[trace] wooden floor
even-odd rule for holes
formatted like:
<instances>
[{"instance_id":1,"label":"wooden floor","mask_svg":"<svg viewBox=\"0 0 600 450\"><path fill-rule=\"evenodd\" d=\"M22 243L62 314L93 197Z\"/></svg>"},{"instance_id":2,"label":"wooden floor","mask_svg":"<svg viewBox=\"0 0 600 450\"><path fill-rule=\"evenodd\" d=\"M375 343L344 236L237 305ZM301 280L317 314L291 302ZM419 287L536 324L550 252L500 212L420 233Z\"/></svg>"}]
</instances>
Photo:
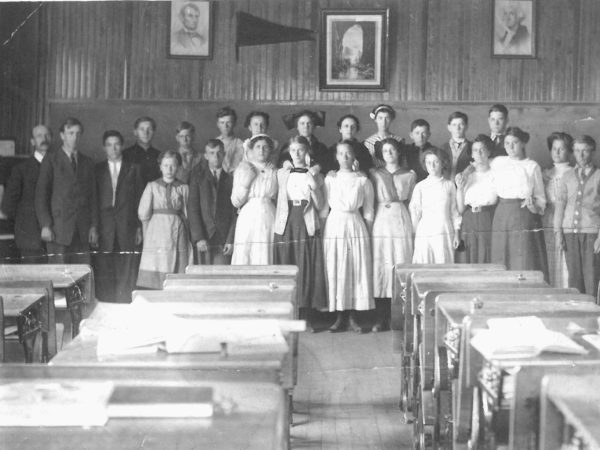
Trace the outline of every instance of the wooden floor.
<instances>
[{"instance_id":1,"label":"wooden floor","mask_svg":"<svg viewBox=\"0 0 600 450\"><path fill-rule=\"evenodd\" d=\"M305 333L300 336L299 357L299 378L294 399L294 425L292 429L292 449L410 449L412 440L412 426L404 424L398 405L399 399L400 356L392 353L392 332L359 335L351 332L335 333L322 332L314 334Z\"/></svg>"}]
</instances>

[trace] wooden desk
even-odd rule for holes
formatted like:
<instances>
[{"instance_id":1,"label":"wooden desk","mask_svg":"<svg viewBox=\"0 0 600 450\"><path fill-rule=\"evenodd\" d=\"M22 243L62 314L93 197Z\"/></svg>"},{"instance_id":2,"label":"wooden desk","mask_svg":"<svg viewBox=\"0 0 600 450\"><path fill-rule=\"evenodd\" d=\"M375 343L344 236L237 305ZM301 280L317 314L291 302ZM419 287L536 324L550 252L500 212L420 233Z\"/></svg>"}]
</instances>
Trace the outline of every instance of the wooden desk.
<instances>
[{"instance_id":1,"label":"wooden desk","mask_svg":"<svg viewBox=\"0 0 600 450\"><path fill-rule=\"evenodd\" d=\"M56 302L59 296L55 296L56 311L69 311L72 333L73 338L78 334L80 320L90 314L96 302L94 295L94 284L93 273L90 266L79 264L64 265L60 264L24 264L22 265L0 265L0 280L31 281L42 280L51 280L54 290L64 292L67 305Z\"/></svg>"},{"instance_id":2,"label":"wooden desk","mask_svg":"<svg viewBox=\"0 0 600 450\"><path fill-rule=\"evenodd\" d=\"M393 335L393 345L394 351L406 353L408 351L412 353L412 349L402 348L406 341L400 331L403 330L412 336L412 331L407 329L412 327L412 320L408 320L408 317L412 317L412 313L410 309L410 305L407 301L410 290L410 278L413 273L425 271L440 271L443 273L453 273L459 271L481 272L506 270L505 265L493 264L396 264L393 269L392 288L391 311L391 327Z\"/></svg>"},{"instance_id":3,"label":"wooden desk","mask_svg":"<svg viewBox=\"0 0 600 450\"><path fill-rule=\"evenodd\" d=\"M292 278L296 280L299 271L297 266L293 265L190 265L186 267L185 273L194 275L211 277L216 276L231 276L247 278L252 277L279 276Z\"/></svg>"},{"instance_id":4,"label":"wooden desk","mask_svg":"<svg viewBox=\"0 0 600 450\"><path fill-rule=\"evenodd\" d=\"M419 405L421 410L414 423L416 435L433 436L435 419L435 410L432 390L434 383L435 353L434 337L435 331L434 317L435 313L435 298L440 294L447 292L489 291L501 293L510 290L544 288L550 287L544 280L542 272L532 271L493 271L482 273L459 272L448 274L442 274L438 271L416 273L411 276L411 296L414 324L413 346L419 350L413 353L412 371L406 381L402 380L403 396L413 396L413 405Z\"/></svg>"},{"instance_id":5,"label":"wooden desk","mask_svg":"<svg viewBox=\"0 0 600 450\"><path fill-rule=\"evenodd\" d=\"M576 375L552 375L544 377L542 384L539 443L539 450L559 450L566 448L581 450L600 450L600 378L596 375L589 375L585 369Z\"/></svg>"},{"instance_id":6,"label":"wooden desk","mask_svg":"<svg viewBox=\"0 0 600 450\"><path fill-rule=\"evenodd\" d=\"M4 292L7 295L34 294L38 294L44 297L40 306L42 309L36 313L41 325L42 341L42 358L45 363L57 353L57 340L56 319L54 299L54 292L52 282L48 280L42 281L12 281L0 280L0 292ZM34 321L30 321L29 325L35 325ZM20 335L22 340L25 335Z\"/></svg>"},{"instance_id":7,"label":"wooden desk","mask_svg":"<svg viewBox=\"0 0 600 450\"><path fill-rule=\"evenodd\" d=\"M474 399L473 416L480 420L472 426L471 434L482 444L492 440L498 445L508 445L508 449L517 450L537 449L539 425L539 406L541 390L541 380L545 375L558 374L577 374L584 370L600 377L600 352L577 335L572 335L570 331L574 325L586 330L597 330L600 313L589 313L558 313L553 317L549 315L541 318L546 328L566 334L589 351L587 355L577 355L553 353L543 353L533 358L505 359L493 359L478 349L473 344L469 344L468 364L476 364L479 368L476 386L473 393ZM467 319L465 334L472 336L479 329L487 328L486 319L480 316Z\"/></svg>"},{"instance_id":8,"label":"wooden desk","mask_svg":"<svg viewBox=\"0 0 600 450\"><path fill-rule=\"evenodd\" d=\"M286 404L281 387L271 383L256 382L253 378L238 377L237 381L223 381L219 375L199 381L190 379L187 373L172 372L167 374L159 370L138 368L134 371L126 371L104 367L84 368L67 366L63 367L16 366L0 367L0 384L28 380L43 382L75 379L111 381L119 386L142 385L160 386L164 385L212 387L217 405L226 401L235 404L234 411L229 415L217 412L210 421L194 419L110 419L105 426L88 428L76 427L55 427L51 428L37 427L0 427L0 440L12 449L32 450L63 449L67 450L84 448L92 450L121 449L125 450L145 448L166 450L171 449L275 449L286 449Z\"/></svg>"},{"instance_id":9,"label":"wooden desk","mask_svg":"<svg viewBox=\"0 0 600 450\"><path fill-rule=\"evenodd\" d=\"M469 292L447 293L439 295L436 300L435 361L435 378L433 391L436 395L436 428L444 431L439 438L446 446L454 441L454 446L466 445L469 435L471 411L473 401L472 392L474 377L467 374L466 370L467 364L462 349L465 343L462 339L465 318L476 317L512 317L526 315L536 315L541 317L563 313L567 314L587 312L598 313L600 309L594 302L594 297L582 294L572 293L570 289L537 289L528 293L508 291L500 293L478 292Z\"/></svg>"},{"instance_id":10,"label":"wooden desk","mask_svg":"<svg viewBox=\"0 0 600 450\"><path fill-rule=\"evenodd\" d=\"M18 338L23 347L26 363L33 363L33 354L36 338L41 333L43 342L42 347L42 362L46 362L49 360L48 347L48 332L50 328L46 305L48 298L45 292L31 293L8 293L0 287L0 294L4 303L4 312L5 322L11 322L16 323Z\"/></svg>"}]
</instances>

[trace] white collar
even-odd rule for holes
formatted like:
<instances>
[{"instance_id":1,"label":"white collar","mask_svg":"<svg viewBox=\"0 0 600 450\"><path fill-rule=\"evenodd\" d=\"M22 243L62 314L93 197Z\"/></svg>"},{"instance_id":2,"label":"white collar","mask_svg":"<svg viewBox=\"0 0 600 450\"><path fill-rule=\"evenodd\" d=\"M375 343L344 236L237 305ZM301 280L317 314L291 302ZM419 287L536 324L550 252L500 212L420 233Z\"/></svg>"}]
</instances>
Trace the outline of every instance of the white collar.
<instances>
[{"instance_id":1,"label":"white collar","mask_svg":"<svg viewBox=\"0 0 600 450\"><path fill-rule=\"evenodd\" d=\"M41 163L44 157L44 155L40 152L36 150L33 155L36 160L40 163Z\"/></svg>"}]
</instances>

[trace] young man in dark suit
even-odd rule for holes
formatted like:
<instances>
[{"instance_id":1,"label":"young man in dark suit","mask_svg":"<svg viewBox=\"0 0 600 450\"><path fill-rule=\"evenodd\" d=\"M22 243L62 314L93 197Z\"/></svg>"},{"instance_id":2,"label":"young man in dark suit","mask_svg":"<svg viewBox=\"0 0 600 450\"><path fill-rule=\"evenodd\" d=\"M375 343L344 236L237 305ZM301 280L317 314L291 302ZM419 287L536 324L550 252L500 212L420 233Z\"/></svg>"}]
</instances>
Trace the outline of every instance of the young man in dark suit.
<instances>
[{"instance_id":1,"label":"young man in dark suit","mask_svg":"<svg viewBox=\"0 0 600 450\"><path fill-rule=\"evenodd\" d=\"M44 243L41 238L41 231L36 216L34 203L36 186L41 163L49 149L52 137L51 131L44 125L38 125L33 128L30 142L33 147L33 155L13 168L5 190L1 209L8 218L14 221L14 227L15 243L21 257L20 262L26 264L46 262L45 249Z\"/></svg>"},{"instance_id":2,"label":"young man in dark suit","mask_svg":"<svg viewBox=\"0 0 600 450\"><path fill-rule=\"evenodd\" d=\"M142 226L137 214L138 204L144 188L140 166L123 160L123 137L118 131L110 130L103 134L103 147L108 159L97 164L95 170L97 201L94 220L98 227L98 253L94 258L97 298L102 301L125 303L131 302L131 293L135 286L137 270L134 254L136 248L142 241Z\"/></svg>"},{"instance_id":3,"label":"young man in dark suit","mask_svg":"<svg viewBox=\"0 0 600 450\"><path fill-rule=\"evenodd\" d=\"M233 176L225 171L222 166L225 153L222 141L215 139L210 139L206 145L204 156L206 163L195 166L191 175L188 211L192 240L195 244L198 251L198 262L206 264L230 264L233 250L233 242L237 213L231 202L231 197Z\"/></svg>"},{"instance_id":4,"label":"young man in dark suit","mask_svg":"<svg viewBox=\"0 0 600 450\"><path fill-rule=\"evenodd\" d=\"M94 163L91 159L79 151L79 143L83 130L82 124L76 118L68 118L60 128L60 136L63 143L61 148L48 154L42 161L35 196L35 211L41 230L41 237L46 244L49 263L63 264L68 263L90 264L89 244L97 244L97 233L92 220L92 212L96 201Z\"/></svg>"},{"instance_id":5,"label":"young man in dark suit","mask_svg":"<svg viewBox=\"0 0 600 450\"><path fill-rule=\"evenodd\" d=\"M136 143L132 146L124 150L123 155L123 159L129 163L138 164L141 170L144 186L149 182L161 177L158 160L160 153L161 152L152 146L152 141L156 128L156 122L151 117L143 116L135 120L133 133L136 138Z\"/></svg>"},{"instance_id":6,"label":"young man in dark suit","mask_svg":"<svg viewBox=\"0 0 600 450\"><path fill-rule=\"evenodd\" d=\"M495 104L489 109L488 116L488 122L490 130L490 137L494 145L494 150L491 156L491 158L498 156L506 156L507 154L504 145L504 140L509 119L508 115L509 115L508 109L503 104Z\"/></svg>"}]
</instances>

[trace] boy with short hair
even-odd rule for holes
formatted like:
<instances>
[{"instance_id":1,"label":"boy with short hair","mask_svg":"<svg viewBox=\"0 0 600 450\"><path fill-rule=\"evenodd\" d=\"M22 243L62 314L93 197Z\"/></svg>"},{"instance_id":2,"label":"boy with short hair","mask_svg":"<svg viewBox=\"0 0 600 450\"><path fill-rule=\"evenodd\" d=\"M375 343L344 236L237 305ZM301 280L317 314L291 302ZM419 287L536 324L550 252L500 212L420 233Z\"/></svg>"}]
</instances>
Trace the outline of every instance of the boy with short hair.
<instances>
[{"instance_id":1,"label":"boy with short hair","mask_svg":"<svg viewBox=\"0 0 600 450\"><path fill-rule=\"evenodd\" d=\"M139 164L141 171L144 185L149 182L161 177L158 162L158 158L160 151L152 146L152 140L157 127L154 119L147 116L143 116L136 119L133 128L133 133L136 138L136 143L123 151L123 159L129 163L135 164Z\"/></svg>"},{"instance_id":2,"label":"boy with short hair","mask_svg":"<svg viewBox=\"0 0 600 450\"><path fill-rule=\"evenodd\" d=\"M243 159L244 153L244 148L243 141L234 135L233 131L237 121L237 115L234 109L228 106L226 106L219 110L216 115L217 121L217 126L221 134L216 138L223 142L225 154L223 162L223 170L231 174Z\"/></svg>"},{"instance_id":3,"label":"boy with short hair","mask_svg":"<svg viewBox=\"0 0 600 450\"><path fill-rule=\"evenodd\" d=\"M469 166L471 159L471 142L466 139L466 131L468 128L468 117L464 112L456 111L449 115L447 127L451 137L442 147L442 151L446 153L451 164L451 168L443 175L453 182L456 174L460 173Z\"/></svg>"},{"instance_id":4,"label":"boy with short hair","mask_svg":"<svg viewBox=\"0 0 600 450\"><path fill-rule=\"evenodd\" d=\"M142 226L137 214L138 205L145 186L139 165L124 160L122 148L123 144L123 136L117 130L107 130L102 137L103 149L108 159L95 165L97 203L94 212L94 222L97 226L98 240L98 254L93 258L96 280L96 295L102 301L124 303L131 303L131 295L136 283L137 269L136 258L133 253L142 242Z\"/></svg>"},{"instance_id":5,"label":"boy with short hair","mask_svg":"<svg viewBox=\"0 0 600 450\"><path fill-rule=\"evenodd\" d=\"M600 219L600 172L592 161L596 147L596 143L594 139L586 134L574 140L573 151L577 166L574 169L566 172L560 180L555 208L554 223L554 229L558 245L562 245L565 252L568 271L569 287L576 287L581 292L595 296L600 278Z\"/></svg>"},{"instance_id":6,"label":"boy with short hair","mask_svg":"<svg viewBox=\"0 0 600 450\"><path fill-rule=\"evenodd\" d=\"M431 136L430 125L425 119L416 119L411 124L410 132L409 136L412 141L411 144L406 145L406 163L409 169L413 170L417 176L417 182L427 178L428 174L424 166L423 153L427 150L434 147L428 142L429 137Z\"/></svg>"},{"instance_id":7,"label":"boy with short hair","mask_svg":"<svg viewBox=\"0 0 600 450\"><path fill-rule=\"evenodd\" d=\"M490 137L494 144L495 149L491 156L491 158L498 156L506 156L507 154L504 148L504 139L508 123L508 110L503 104L495 104L489 109L488 116L488 123L490 130Z\"/></svg>"},{"instance_id":8,"label":"boy with short hair","mask_svg":"<svg viewBox=\"0 0 600 450\"><path fill-rule=\"evenodd\" d=\"M233 176L224 170L223 165L225 154L223 142L217 139L210 139L207 143L204 154L205 164L197 165L193 170L191 175L188 212L192 239L198 252L198 262L209 264L230 264L232 255L235 226L237 214L231 202L231 196Z\"/></svg>"},{"instance_id":9,"label":"boy with short hair","mask_svg":"<svg viewBox=\"0 0 600 450\"><path fill-rule=\"evenodd\" d=\"M192 169L197 165L203 162L202 155L197 154L194 148L195 130L194 125L186 121L182 121L176 128L176 133L175 138L178 144L178 148L177 151L181 159L179 167L177 168L176 179L186 184L189 184Z\"/></svg>"}]
</instances>

